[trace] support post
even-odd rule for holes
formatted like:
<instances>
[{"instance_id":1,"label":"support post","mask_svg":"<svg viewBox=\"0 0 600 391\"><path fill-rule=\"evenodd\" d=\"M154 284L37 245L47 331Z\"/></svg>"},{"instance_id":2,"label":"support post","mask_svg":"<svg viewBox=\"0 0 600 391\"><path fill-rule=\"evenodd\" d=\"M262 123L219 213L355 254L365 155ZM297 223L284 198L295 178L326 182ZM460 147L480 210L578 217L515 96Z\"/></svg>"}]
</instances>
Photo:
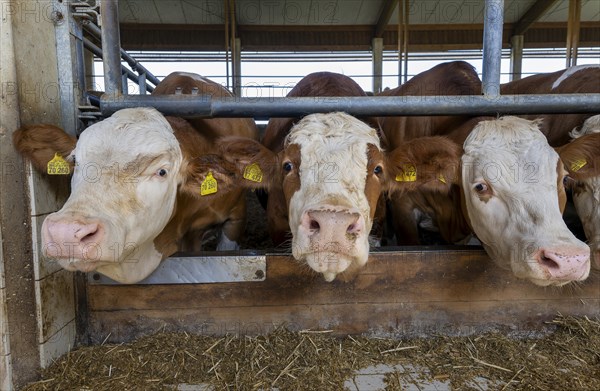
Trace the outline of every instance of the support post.
<instances>
[{"instance_id":1,"label":"support post","mask_svg":"<svg viewBox=\"0 0 600 391\"><path fill-rule=\"evenodd\" d=\"M101 8L101 21L102 43L104 70L104 75L105 93L116 96L121 94L122 89L121 68L120 43L120 37L118 13L118 4L117 0L101 0L100 4Z\"/></svg>"},{"instance_id":2,"label":"support post","mask_svg":"<svg viewBox=\"0 0 600 391\"><path fill-rule=\"evenodd\" d=\"M499 95L501 63L502 38L504 14L504 0L485 0L484 26L483 49L483 60L482 91L484 96L495 96Z\"/></svg>"},{"instance_id":3,"label":"support post","mask_svg":"<svg viewBox=\"0 0 600 391\"><path fill-rule=\"evenodd\" d=\"M566 56L566 67L576 66L577 62L580 27L581 4L581 0L570 0L569 3L568 22L567 33Z\"/></svg>"},{"instance_id":4,"label":"support post","mask_svg":"<svg viewBox=\"0 0 600 391\"><path fill-rule=\"evenodd\" d=\"M236 38L232 40L233 58L233 68L232 72L233 82L233 91L235 96L240 97L242 96L241 65L241 42L240 38Z\"/></svg>"},{"instance_id":5,"label":"support post","mask_svg":"<svg viewBox=\"0 0 600 391\"><path fill-rule=\"evenodd\" d=\"M376 94L382 91L382 73L383 51L383 38L372 38L372 54L373 84L373 93Z\"/></svg>"},{"instance_id":6,"label":"support post","mask_svg":"<svg viewBox=\"0 0 600 391\"><path fill-rule=\"evenodd\" d=\"M511 50L510 65L511 69L510 80L520 80L522 77L522 67L523 51L524 35L515 35L511 37Z\"/></svg>"}]
</instances>

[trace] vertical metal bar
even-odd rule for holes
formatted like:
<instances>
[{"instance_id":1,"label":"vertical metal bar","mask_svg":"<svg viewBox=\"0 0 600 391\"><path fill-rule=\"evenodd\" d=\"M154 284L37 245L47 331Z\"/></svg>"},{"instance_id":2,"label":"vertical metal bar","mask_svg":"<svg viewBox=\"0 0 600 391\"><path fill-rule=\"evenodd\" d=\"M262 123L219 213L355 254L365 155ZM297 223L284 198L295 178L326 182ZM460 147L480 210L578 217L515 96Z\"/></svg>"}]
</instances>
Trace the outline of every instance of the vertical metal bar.
<instances>
[{"instance_id":1,"label":"vertical metal bar","mask_svg":"<svg viewBox=\"0 0 600 391\"><path fill-rule=\"evenodd\" d=\"M127 95L128 93L128 77L126 72L123 72L121 76L122 92L122 94Z\"/></svg>"},{"instance_id":2,"label":"vertical metal bar","mask_svg":"<svg viewBox=\"0 0 600 391\"><path fill-rule=\"evenodd\" d=\"M113 95L119 95L122 88L121 67L120 44L120 38L118 12L118 0L100 0L101 12L101 27L104 73L105 93Z\"/></svg>"},{"instance_id":3,"label":"vertical metal bar","mask_svg":"<svg viewBox=\"0 0 600 391\"><path fill-rule=\"evenodd\" d=\"M147 86L146 85L146 74L144 73L140 73L138 78L139 94L141 95L145 95Z\"/></svg>"},{"instance_id":4,"label":"vertical metal bar","mask_svg":"<svg viewBox=\"0 0 600 391\"><path fill-rule=\"evenodd\" d=\"M483 95L488 96L495 96L499 95L501 63L502 40L504 13L504 0L485 0L483 49L483 64L482 87Z\"/></svg>"},{"instance_id":5,"label":"vertical metal bar","mask_svg":"<svg viewBox=\"0 0 600 391\"><path fill-rule=\"evenodd\" d=\"M57 22L54 29L56 44L56 59L60 97L60 103L61 125L66 132L74 136L78 133L80 125L78 120L79 112L79 106L82 102L82 92L84 85L81 81L80 68L82 59L79 55L78 50L78 45L83 35L80 24L72 17L70 5L66 2L57 0L53 0L53 9L56 13Z\"/></svg>"},{"instance_id":6,"label":"vertical metal bar","mask_svg":"<svg viewBox=\"0 0 600 391\"><path fill-rule=\"evenodd\" d=\"M234 65L232 74L233 78L233 88L235 96L242 97L242 90L241 67L241 38L234 38L232 41L233 45L232 46L232 52L235 53L233 57L234 61L233 63Z\"/></svg>"}]
</instances>

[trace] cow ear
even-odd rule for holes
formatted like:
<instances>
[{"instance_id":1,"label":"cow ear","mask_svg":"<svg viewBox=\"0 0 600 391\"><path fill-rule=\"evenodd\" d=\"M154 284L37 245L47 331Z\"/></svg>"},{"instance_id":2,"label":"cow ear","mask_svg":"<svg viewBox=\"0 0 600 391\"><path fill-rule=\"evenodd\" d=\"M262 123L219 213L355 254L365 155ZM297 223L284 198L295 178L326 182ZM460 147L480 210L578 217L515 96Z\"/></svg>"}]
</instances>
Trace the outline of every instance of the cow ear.
<instances>
[{"instance_id":1,"label":"cow ear","mask_svg":"<svg viewBox=\"0 0 600 391\"><path fill-rule=\"evenodd\" d=\"M277 154L276 154L255 140L239 137L225 137L217 141L220 155L231 164L235 169L238 185L248 188L256 189L257 188L269 189L276 182L279 177L279 167Z\"/></svg>"},{"instance_id":2,"label":"cow ear","mask_svg":"<svg viewBox=\"0 0 600 391\"><path fill-rule=\"evenodd\" d=\"M459 173L461 150L459 145L444 137L435 136L419 138L406 142L387 154L386 158L387 162L386 187L389 191L400 190L412 190L423 187L427 189L439 191L448 191L451 185L459 182Z\"/></svg>"},{"instance_id":3,"label":"cow ear","mask_svg":"<svg viewBox=\"0 0 600 391\"><path fill-rule=\"evenodd\" d=\"M235 167L225 159L216 154L206 154L189 161L186 170L183 174L184 177L181 186L181 191L199 197L211 196L216 197L240 187L237 184Z\"/></svg>"},{"instance_id":4,"label":"cow ear","mask_svg":"<svg viewBox=\"0 0 600 391\"><path fill-rule=\"evenodd\" d=\"M47 172L48 164L57 154L65 160L75 148L77 139L69 135L64 130L52 125L42 124L40 125L25 126L15 131L13 135L13 143L16 150L22 155L32 162L35 168L41 172ZM74 162L69 160L70 172L72 172Z\"/></svg>"},{"instance_id":5,"label":"cow ear","mask_svg":"<svg viewBox=\"0 0 600 391\"><path fill-rule=\"evenodd\" d=\"M600 133L595 133L582 136L572 141L566 145L556 149L570 176L577 180L579 180L600 175Z\"/></svg>"}]
</instances>

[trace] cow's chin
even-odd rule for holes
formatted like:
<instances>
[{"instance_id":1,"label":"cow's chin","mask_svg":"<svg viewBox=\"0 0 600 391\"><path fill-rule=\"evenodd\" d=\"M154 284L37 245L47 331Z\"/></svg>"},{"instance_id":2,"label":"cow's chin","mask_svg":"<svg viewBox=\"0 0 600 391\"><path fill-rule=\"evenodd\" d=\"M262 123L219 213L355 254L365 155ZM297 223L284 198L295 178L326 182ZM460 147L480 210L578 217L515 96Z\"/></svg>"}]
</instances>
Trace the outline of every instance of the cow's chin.
<instances>
[{"instance_id":1,"label":"cow's chin","mask_svg":"<svg viewBox=\"0 0 600 391\"><path fill-rule=\"evenodd\" d=\"M339 274L347 272L355 271L366 264L368 257L368 253L363 255L352 255L345 253L322 251L324 252L316 252L304 255L303 258L310 268L323 275L325 281L330 282L334 280Z\"/></svg>"},{"instance_id":2,"label":"cow's chin","mask_svg":"<svg viewBox=\"0 0 600 391\"><path fill-rule=\"evenodd\" d=\"M535 285L544 287L549 286L561 287L572 282L581 281L585 280L588 276L589 272L586 272L584 267L580 276L573 278L560 278L552 277L547 271L542 268L537 266L537 260L533 258L529 259L517 261L521 263L525 262L529 265L535 265L534 267L528 268L523 268L520 266L516 266L514 262L512 265L512 270L515 276L518 278L527 280Z\"/></svg>"},{"instance_id":3,"label":"cow's chin","mask_svg":"<svg viewBox=\"0 0 600 391\"><path fill-rule=\"evenodd\" d=\"M86 273L95 271L96 270L103 265L108 264L112 262L106 261L92 261L77 259L57 259L57 261L61 267L69 271L73 271L74 272L78 271Z\"/></svg>"}]
</instances>

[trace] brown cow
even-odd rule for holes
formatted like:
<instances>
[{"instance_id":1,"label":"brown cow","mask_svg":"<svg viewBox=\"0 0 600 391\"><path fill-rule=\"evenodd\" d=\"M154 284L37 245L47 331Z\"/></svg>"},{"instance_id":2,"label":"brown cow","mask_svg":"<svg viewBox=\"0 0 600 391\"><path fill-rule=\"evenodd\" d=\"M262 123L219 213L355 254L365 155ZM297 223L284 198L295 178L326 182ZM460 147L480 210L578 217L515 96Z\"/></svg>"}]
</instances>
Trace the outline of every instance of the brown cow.
<instances>
[{"instance_id":1,"label":"brown cow","mask_svg":"<svg viewBox=\"0 0 600 391\"><path fill-rule=\"evenodd\" d=\"M330 72L314 72L301 79L287 95L287 97L313 97L317 98L330 97L354 97L367 96L363 89L353 80L349 77L341 74ZM273 188L269 193L266 207L269 232L273 242L277 245L284 243L290 236L290 229L286 204L283 193ZM277 153L284 149L284 141L288 136L291 128L301 118L271 118L266 128L262 143L268 149ZM385 217L385 203L382 196L378 202L377 214L374 218L373 241L377 246L382 233L382 223ZM373 118L363 118L364 122L373 127L377 128L377 120Z\"/></svg>"},{"instance_id":2,"label":"brown cow","mask_svg":"<svg viewBox=\"0 0 600 391\"><path fill-rule=\"evenodd\" d=\"M454 241L470 230L464 224L457 221L446 220L444 216L439 213L435 214L435 208L442 212L446 208L438 208L438 200L444 199L446 195L433 193L412 192L393 195L389 201L393 218L393 224L397 243L401 245L415 245L420 243L417 225L429 215L434 214L439 217L441 230L444 238L450 238ZM406 83L394 89L384 91L378 96L425 96L478 95L481 91L481 82L473 66L462 60L440 64L415 76ZM426 136L443 135L459 127L472 116L425 116L383 117L378 119L390 148L394 148L406 141Z\"/></svg>"},{"instance_id":3,"label":"brown cow","mask_svg":"<svg viewBox=\"0 0 600 391\"><path fill-rule=\"evenodd\" d=\"M408 142L389 152L383 150L378 132L363 122L345 113L309 114L292 127L285 138L282 151L274 151L259 143L235 138L224 139L220 144L223 156L236 167L240 184L252 188L262 188L269 191L271 203L274 194L280 194L277 212L286 218L287 229L292 233L292 256L324 276L326 281L332 281L340 272L350 276L367 262L370 244L369 239L377 203L382 192L390 190L407 190L421 186L448 187L437 180L438 175L454 175L459 149L455 144L441 137ZM412 172L419 170L419 176L413 181ZM246 175L250 171L259 175Z\"/></svg>"},{"instance_id":4,"label":"brown cow","mask_svg":"<svg viewBox=\"0 0 600 391\"><path fill-rule=\"evenodd\" d=\"M243 231L245 222L245 207L244 190L232 183L232 169L219 153L215 143L218 136L238 136L253 143L258 137L254 121L247 119L224 119L194 120L194 126L184 119L164 116L152 108L122 109L110 117L87 128L77 140L55 126L43 125L25 127L15 132L14 145L40 169L46 171L47 163L57 154L67 160L72 172L71 194L62 209L47 216L42 227L42 241L44 256L57 260L64 269L88 272L95 270L119 282L135 283L149 275L163 259L182 247L186 233L196 233L214 225L222 225L222 234L218 249L234 249ZM156 94L167 94L182 86L184 92L193 87L209 93L230 95L222 86L195 74L172 73L157 86ZM210 173L203 169L211 166Z\"/></svg>"}]
</instances>

